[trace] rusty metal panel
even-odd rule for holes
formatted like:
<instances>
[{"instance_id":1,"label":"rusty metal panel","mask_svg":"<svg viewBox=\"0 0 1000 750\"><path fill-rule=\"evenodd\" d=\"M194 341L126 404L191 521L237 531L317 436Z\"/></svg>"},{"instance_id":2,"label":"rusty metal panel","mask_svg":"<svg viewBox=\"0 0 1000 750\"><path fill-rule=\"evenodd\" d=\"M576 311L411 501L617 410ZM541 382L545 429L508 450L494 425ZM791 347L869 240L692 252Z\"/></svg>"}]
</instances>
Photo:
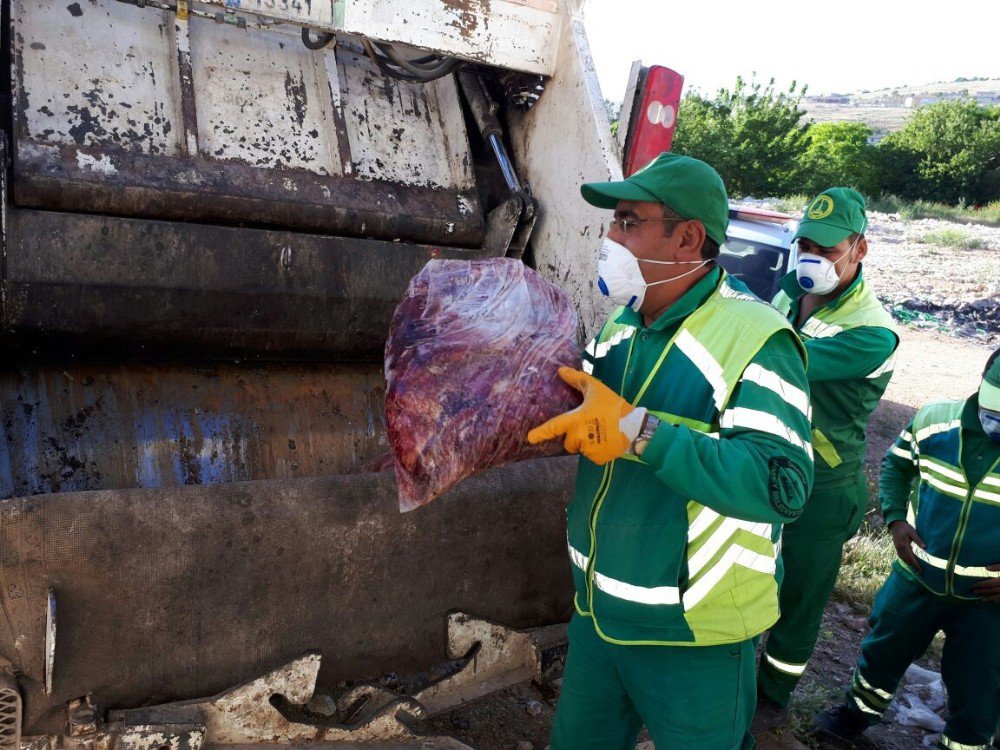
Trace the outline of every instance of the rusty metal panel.
<instances>
[{"instance_id":1,"label":"rusty metal panel","mask_svg":"<svg viewBox=\"0 0 1000 750\"><path fill-rule=\"evenodd\" d=\"M294 229L355 237L472 247L482 243L486 225L476 190L456 191L336 177L323 177L304 170L266 170L229 162L198 160L182 157L154 157L90 148L60 147L23 142L19 144L12 188L16 203L25 207L185 221L207 221ZM78 165L81 152L103 163L105 171L98 173Z\"/></svg>"},{"instance_id":2,"label":"rusty metal panel","mask_svg":"<svg viewBox=\"0 0 1000 750\"><path fill-rule=\"evenodd\" d=\"M167 353L186 358L249 355L274 359L288 357L342 357L380 361L390 318L410 279L432 258L475 258L480 252L433 246L213 226L13 209L9 214L4 307L5 330L44 343L59 356L95 351L109 355Z\"/></svg>"},{"instance_id":3,"label":"rusty metal panel","mask_svg":"<svg viewBox=\"0 0 1000 750\"><path fill-rule=\"evenodd\" d=\"M141 10L112 0L73 2L62 0L13 0L15 109L19 137L46 144L84 146L107 146L133 153L176 155L180 149L180 95L172 36L174 27L172 13L150 9ZM81 168L98 173L111 169L107 157L80 151L76 158Z\"/></svg>"},{"instance_id":4,"label":"rusty metal panel","mask_svg":"<svg viewBox=\"0 0 1000 750\"><path fill-rule=\"evenodd\" d=\"M84 490L148 488L329 475L361 470L388 450L383 413L384 381L380 364L131 364L103 363L20 367L0 372L0 498Z\"/></svg>"},{"instance_id":5,"label":"rusty metal panel","mask_svg":"<svg viewBox=\"0 0 1000 750\"><path fill-rule=\"evenodd\" d=\"M208 157L235 161L257 167L306 169L324 175L342 175L330 85L322 51L312 52L301 43L297 29L243 30L195 18L190 20L191 54L200 150Z\"/></svg>"},{"instance_id":6,"label":"rusty metal panel","mask_svg":"<svg viewBox=\"0 0 1000 750\"><path fill-rule=\"evenodd\" d=\"M368 58L340 50L338 54L344 76L345 116L357 176L366 179L386 179L404 184L468 189L474 186L473 166L469 154L468 138L459 102L457 85L453 75L428 83L409 83L385 77Z\"/></svg>"},{"instance_id":7,"label":"rusty metal panel","mask_svg":"<svg viewBox=\"0 0 1000 750\"><path fill-rule=\"evenodd\" d=\"M62 730L66 701L92 692L95 705L126 708L212 694L252 679L308 650L324 653L319 686L330 690L341 680L423 671L446 657L445 614L456 609L515 627L535 627L564 621L572 610L569 566L565 556L565 509L577 460L569 457L520 463L474 477L416 513L399 514L392 472L195 487L54 494L0 501L0 655L16 665L24 698L26 734ZM60 614L52 696L45 695L43 683L45 596L53 587Z\"/></svg>"}]
</instances>

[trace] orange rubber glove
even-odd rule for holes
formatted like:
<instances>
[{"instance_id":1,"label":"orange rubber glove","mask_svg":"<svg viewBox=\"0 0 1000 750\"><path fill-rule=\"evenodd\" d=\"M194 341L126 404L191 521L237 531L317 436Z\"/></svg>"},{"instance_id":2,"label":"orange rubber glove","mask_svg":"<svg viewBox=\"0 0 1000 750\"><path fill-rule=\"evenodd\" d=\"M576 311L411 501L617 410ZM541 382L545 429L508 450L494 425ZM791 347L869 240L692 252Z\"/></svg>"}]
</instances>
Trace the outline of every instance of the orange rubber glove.
<instances>
[{"instance_id":1,"label":"orange rubber glove","mask_svg":"<svg viewBox=\"0 0 1000 750\"><path fill-rule=\"evenodd\" d=\"M636 409L620 396L594 377L569 367L561 367L557 373L563 381L580 391L585 398L579 407L558 416L531 430L527 435L529 443L535 444L565 435L564 446L569 453L581 453L597 465L603 465L621 456L628 451L636 435L628 435L622 431L621 420Z\"/></svg>"}]
</instances>

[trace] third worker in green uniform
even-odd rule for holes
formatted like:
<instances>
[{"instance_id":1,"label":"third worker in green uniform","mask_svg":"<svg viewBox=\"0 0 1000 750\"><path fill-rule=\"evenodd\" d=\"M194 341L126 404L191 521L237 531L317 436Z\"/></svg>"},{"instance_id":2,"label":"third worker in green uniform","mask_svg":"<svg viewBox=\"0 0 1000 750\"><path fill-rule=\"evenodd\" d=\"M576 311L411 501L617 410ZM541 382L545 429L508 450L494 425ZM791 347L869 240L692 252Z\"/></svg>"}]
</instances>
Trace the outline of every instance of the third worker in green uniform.
<instances>
[{"instance_id":1,"label":"third worker in green uniform","mask_svg":"<svg viewBox=\"0 0 1000 750\"><path fill-rule=\"evenodd\" d=\"M796 232L799 253L795 272L785 277L772 304L787 317L805 344L808 357L807 376L810 385L816 480L801 517L783 531L782 552L785 573L780 592L781 619L772 627L759 667L757 712L753 731L762 732L785 724L791 694L805 670L817 638L824 608L833 590L840 566L843 546L858 530L868 506L868 489L864 470L867 422L890 381L898 338L891 318L863 278L861 261L867 254L865 199L853 189L838 187L824 191L810 202Z\"/></svg>"}]
</instances>

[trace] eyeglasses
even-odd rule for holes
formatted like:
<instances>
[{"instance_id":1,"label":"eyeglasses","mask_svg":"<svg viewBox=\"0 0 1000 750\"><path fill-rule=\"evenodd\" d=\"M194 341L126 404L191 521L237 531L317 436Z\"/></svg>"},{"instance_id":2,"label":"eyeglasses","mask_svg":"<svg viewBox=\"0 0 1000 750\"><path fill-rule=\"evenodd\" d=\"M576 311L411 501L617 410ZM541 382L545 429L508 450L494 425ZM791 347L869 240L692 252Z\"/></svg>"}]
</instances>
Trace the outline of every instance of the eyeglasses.
<instances>
[{"instance_id":1,"label":"eyeglasses","mask_svg":"<svg viewBox=\"0 0 1000 750\"><path fill-rule=\"evenodd\" d=\"M612 218L609 224L613 227L620 228L622 232L627 234L630 230L645 222L670 221L675 221L679 222L689 220L681 217L663 217L659 218L648 218L644 219L628 218Z\"/></svg>"}]
</instances>

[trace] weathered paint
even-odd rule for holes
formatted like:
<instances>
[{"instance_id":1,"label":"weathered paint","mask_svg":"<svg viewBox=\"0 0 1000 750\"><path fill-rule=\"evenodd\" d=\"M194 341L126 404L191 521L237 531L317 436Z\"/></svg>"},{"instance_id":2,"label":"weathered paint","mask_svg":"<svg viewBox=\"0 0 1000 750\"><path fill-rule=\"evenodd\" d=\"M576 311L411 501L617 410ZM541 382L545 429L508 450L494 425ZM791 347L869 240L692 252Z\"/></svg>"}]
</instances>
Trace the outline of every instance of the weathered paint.
<instances>
[{"instance_id":1,"label":"weathered paint","mask_svg":"<svg viewBox=\"0 0 1000 750\"><path fill-rule=\"evenodd\" d=\"M547 75L553 73L555 49L560 27L559 22L560 0L413 0L403 3L388 0L326 0L322 3L308 0L299 4L266 0L205 0L208 4L223 5L230 9L268 18L278 19L321 30L361 35L377 41L397 43L494 66Z\"/></svg>"},{"instance_id":2,"label":"weathered paint","mask_svg":"<svg viewBox=\"0 0 1000 750\"><path fill-rule=\"evenodd\" d=\"M110 0L77 4L78 13L73 13L65 0L12 0L15 105L17 136L40 143L77 146L110 146L127 152L157 155L178 155L181 148L181 115L176 56L172 42L173 14L152 9L143 10Z\"/></svg>"},{"instance_id":3,"label":"weathered paint","mask_svg":"<svg viewBox=\"0 0 1000 750\"><path fill-rule=\"evenodd\" d=\"M468 152L468 139L459 103L457 86L453 77L448 76L426 84L411 83L389 78L381 74L369 59L341 50L338 54L344 63L345 83L349 95L345 102L345 116L356 175L364 179L386 179L404 184L431 186L444 186L467 189L475 185L473 168Z\"/></svg>"},{"instance_id":4,"label":"weathered paint","mask_svg":"<svg viewBox=\"0 0 1000 750\"><path fill-rule=\"evenodd\" d=\"M191 53L201 152L206 157L264 168L292 168L309 170L324 175L342 175L326 70L322 53L308 51L291 31L239 29L194 18L189 24L191 28Z\"/></svg>"},{"instance_id":5,"label":"weathered paint","mask_svg":"<svg viewBox=\"0 0 1000 750\"><path fill-rule=\"evenodd\" d=\"M296 27L246 28L217 23L192 13L186 20L152 7L140 8L112 0L93 0L71 13L62 0L14 0L12 7L17 203L51 209L206 221L246 221L355 236L379 236L383 238L472 246L481 238L481 211L463 217L454 203L456 191L467 203L476 204L475 175L457 89L451 77L424 86L384 78L367 59L330 47L314 52L303 47ZM379 211L399 217L423 214L441 219L433 236L409 234L402 227L377 235L381 223L363 215ZM429 194L407 207L397 199L397 192L424 189L449 196L442 207ZM348 221L305 220L303 215L338 214L349 213ZM377 189L352 188L356 176ZM478 224L479 236L462 231Z\"/></svg>"}]
</instances>

